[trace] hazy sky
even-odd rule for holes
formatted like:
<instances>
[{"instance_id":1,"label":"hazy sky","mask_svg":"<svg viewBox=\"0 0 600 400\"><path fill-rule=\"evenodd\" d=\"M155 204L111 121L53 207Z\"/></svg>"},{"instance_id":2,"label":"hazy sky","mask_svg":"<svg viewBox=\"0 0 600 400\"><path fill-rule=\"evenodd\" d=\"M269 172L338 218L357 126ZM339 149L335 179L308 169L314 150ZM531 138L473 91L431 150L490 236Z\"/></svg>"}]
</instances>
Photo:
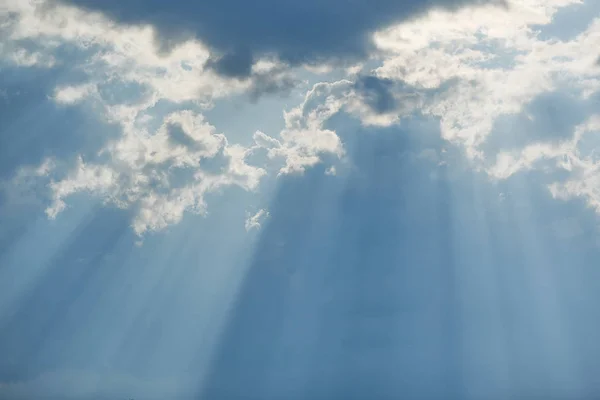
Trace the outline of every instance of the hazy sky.
<instances>
[{"instance_id":1,"label":"hazy sky","mask_svg":"<svg viewBox=\"0 0 600 400\"><path fill-rule=\"evenodd\" d=\"M0 0L0 399L110 400L115 399L299 400L310 399L590 399L600 397L600 224L600 2L593 0L378 0L255 0L118 0Z\"/></svg>"}]
</instances>

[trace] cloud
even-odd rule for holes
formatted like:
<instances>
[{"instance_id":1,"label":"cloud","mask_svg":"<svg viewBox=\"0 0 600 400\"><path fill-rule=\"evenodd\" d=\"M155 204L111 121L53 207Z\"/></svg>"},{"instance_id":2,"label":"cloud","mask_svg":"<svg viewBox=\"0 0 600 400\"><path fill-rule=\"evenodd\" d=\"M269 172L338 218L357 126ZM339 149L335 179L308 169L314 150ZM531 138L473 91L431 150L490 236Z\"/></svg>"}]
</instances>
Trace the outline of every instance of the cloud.
<instances>
[{"instance_id":1,"label":"cloud","mask_svg":"<svg viewBox=\"0 0 600 400\"><path fill-rule=\"evenodd\" d=\"M254 134L255 145L253 151L266 148L269 158L281 158L285 160L285 164L280 170L280 174L303 173L307 167L313 166L321 162L321 156L328 154L340 157L344 154L342 143L335 132L324 127L328 119L340 111L344 104L341 98L346 94L351 85L350 81L342 81L331 84L324 83L316 84L306 95L303 103L289 111L284 113L285 127L280 133L278 138L271 137L259 131Z\"/></svg>"},{"instance_id":2,"label":"cloud","mask_svg":"<svg viewBox=\"0 0 600 400\"><path fill-rule=\"evenodd\" d=\"M263 0L256 2L237 0L191 2L183 0L168 2L153 0L142 3L113 0L66 0L62 2L104 12L110 18L123 23L134 24L152 24L158 31L158 40L164 48L170 43L194 35L216 51L217 56L210 59L210 65L226 76L246 76L250 74L252 63L265 55L273 54L286 63L296 64L321 62L325 60L355 59L364 57L373 49L370 34L393 23L408 19L434 8L456 9L460 7L503 2L491 0L439 0L426 2L419 0L400 1L392 0L379 1L375 7L370 1L361 0L350 3L340 0L335 0L324 2L316 0L294 1Z\"/></svg>"},{"instance_id":3,"label":"cloud","mask_svg":"<svg viewBox=\"0 0 600 400\"><path fill-rule=\"evenodd\" d=\"M599 88L598 69L592 68L595 56L593 48L599 45L597 33L600 21L596 20L588 27L581 27L581 32L570 41L540 40L532 27L550 23L556 10L579 2L568 0L540 1L511 1L506 9L465 9L451 15L438 10L426 17L400 25L378 33L375 40L380 49L388 54L376 72L379 77L404 82L414 87L433 89L437 92L422 108L421 112L440 118L444 139L463 143L471 157L482 156L479 147L487 138L499 116L521 113L524 106L540 95L566 86L578 96L588 96Z\"/></svg>"},{"instance_id":4,"label":"cloud","mask_svg":"<svg viewBox=\"0 0 600 400\"><path fill-rule=\"evenodd\" d=\"M600 211L597 151L599 142L590 140L598 130L596 113L600 88L600 71L595 64L597 48L600 44L600 18L592 19L588 25L580 25L577 33L563 39L539 35L560 10L581 3L569 0L541 1L510 1L507 9L482 10L466 9L451 15L444 12L434 12L426 17L394 27L376 34L376 44L388 55L374 73L387 82L402 82L429 94L421 97L423 103L419 110L422 114L439 118L442 137L463 147L474 168L485 170L492 179L504 180L529 171L539 172L540 182L557 199L583 198L592 208Z\"/></svg>"},{"instance_id":5,"label":"cloud","mask_svg":"<svg viewBox=\"0 0 600 400\"><path fill-rule=\"evenodd\" d=\"M553 154L544 154L548 157L554 156L557 164L568 173L566 178L553 182L549 186L549 190L555 198L566 200L574 198L581 198L600 215L600 157L598 153L599 148L596 138L600 133L600 115L595 115L585 123L576 128L573 140L560 152ZM590 147L585 141L589 138L593 138L594 147Z\"/></svg>"},{"instance_id":6,"label":"cloud","mask_svg":"<svg viewBox=\"0 0 600 400\"><path fill-rule=\"evenodd\" d=\"M246 231L249 231L255 229L260 229L261 227L261 223L264 219L269 217L269 212L263 209L260 209L258 212L253 215L248 214L247 218L245 222L245 227Z\"/></svg>"},{"instance_id":7,"label":"cloud","mask_svg":"<svg viewBox=\"0 0 600 400\"><path fill-rule=\"evenodd\" d=\"M505 152L500 153L495 164L487 171L491 176L500 179L507 179L519 173L535 170L541 171L542 175L538 177L539 183L546 186L553 197L562 200L568 200L578 198L582 199L600 215L600 157L598 153L600 142L597 138L600 133L600 115L591 115L588 120L574 128L572 137L555 144L542 144L538 143L527 146L519 151Z\"/></svg>"},{"instance_id":8,"label":"cloud","mask_svg":"<svg viewBox=\"0 0 600 400\"><path fill-rule=\"evenodd\" d=\"M345 154L344 144L335 129L328 126L331 119L343 113L348 114L359 119L363 126L387 126L398 123L403 118L418 110L428 93L421 93L405 84L384 80L371 76L358 76L355 81L346 79L333 82L321 82L314 85L306 94L304 100L300 105L284 112L285 127L276 138L259 131L253 135L255 145L251 150L265 149L270 159L283 159L285 164L279 171L279 175L305 172L306 168L314 166L326 159L342 159Z\"/></svg>"},{"instance_id":9,"label":"cloud","mask_svg":"<svg viewBox=\"0 0 600 400\"><path fill-rule=\"evenodd\" d=\"M530 144L539 143L554 143L568 139L572 136L574 127L582 123L600 107L600 98L597 94L584 99L578 91L571 92L568 87L557 87L555 90L538 95L530 102L524 105L520 113L499 116L494 122L491 132L481 147L482 151L489 155L504 150L523 148Z\"/></svg>"},{"instance_id":10,"label":"cloud","mask_svg":"<svg viewBox=\"0 0 600 400\"><path fill-rule=\"evenodd\" d=\"M50 188L53 200L46 211L49 217L54 218L66 207L66 199L77 192L87 192L121 208L131 208L135 211L132 226L139 236L149 230L160 230L180 221L186 211L203 214L206 208L205 194L225 186L236 185L248 190L254 190L265 172L262 168L248 165L245 160L248 150L235 145L229 145L224 135L216 132L214 127L204 121L203 116L188 110L167 115L156 132L147 133L145 126L129 126L127 133L117 140L109 142L100 152L106 157L104 162L86 163L81 157L65 178L51 183ZM201 162L221 157L227 161L218 169L206 168Z\"/></svg>"},{"instance_id":11,"label":"cloud","mask_svg":"<svg viewBox=\"0 0 600 400\"><path fill-rule=\"evenodd\" d=\"M355 84L355 88L363 95L365 103L378 113L383 113L392 111L397 107L396 100L391 91L394 83L392 80L379 78L375 76L365 76L358 79Z\"/></svg>"},{"instance_id":12,"label":"cloud","mask_svg":"<svg viewBox=\"0 0 600 400\"><path fill-rule=\"evenodd\" d=\"M45 55L39 52L30 52L25 49L21 48L13 51L9 56L12 62L17 65L26 67L37 66L47 68L53 67L57 61L51 56Z\"/></svg>"},{"instance_id":13,"label":"cloud","mask_svg":"<svg viewBox=\"0 0 600 400\"><path fill-rule=\"evenodd\" d=\"M511 2L508 9L464 9L453 14L443 11L435 11L424 17L395 26L376 35L376 43L387 55L372 75L358 75L354 80L344 79L334 82L316 84L306 97L302 105L286 113L286 128L275 144L255 135L256 142L268 148L271 156L285 156L287 164L280 173L300 171L321 161L323 154L343 155L341 139L338 146L327 147L316 139L310 139L311 147L303 148L295 143L296 138L311 134L322 139L339 135L328 121L339 113L345 112L358 118L363 125L402 126L402 119L418 114L439 119L443 138L463 148L473 168L487 171L493 179L506 179L519 172L537 169L554 172L553 180L561 170L572 170L577 165L585 179L572 174L567 183L552 183L549 187L556 198L584 197L593 207L597 207L595 161L581 155L583 131L590 131L600 89L600 71L595 66L595 50L599 45L600 19L596 18L587 26L582 26L579 34L564 40L540 38L532 27L549 24L559 9L578 3L571 0L546 1L530 0L526 2ZM591 143L588 139L585 147L597 148L599 143Z\"/></svg>"},{"instance_id":14,"label":"cloud","mask_svg":"<svg viewBox=\"0 0 600 400\"><path fill-rule=\"evenodd\" d=\"M82 100L94 92L95 92L96 88L93 84L82 84L84 85L74 86L57 87L53 98L57 103L71 105L75 104Z\"/></svg>"},{"instance_id":15,"label":"cloud","mask_svg":"<svg viewBox=\"0 0 600 400\"><path fill-rule=\"evenodd\" d=\"M206 46L196 40L188 40L180 43L166 56L155 49L155 32L151 26L130 27L118 25L101 15L65 6L50 7L47 1L33 2L22 2L11 0L5 4L6 14L12 16L10 24L0 26L3 36L3 44L13 52L22 52L40 54L29 66L44 65L43 58L51 57L57 65L71 64L71 68L93 79L86 84L103 84L119 81L122 85L134 83L151 90L152 95L175 102L195 101L204 102L247 88L251 82L241 82L237 79L219 78L206 64L211 56Z\"/></svg>"},{"instance_id":16,"label":"cloud","mask_svg":"<svg viewBox=\"0 0 600 400\"><path fill-rule=\"evenodd\" d=\"M300 82L289 74L282 74L273 76L271 73L266 74L256 75L251 78L252 84L248 91L251 100L256 101L260 98L266 95L278 94L284 96L290 93Z\"/></svg>"}]
</instances>

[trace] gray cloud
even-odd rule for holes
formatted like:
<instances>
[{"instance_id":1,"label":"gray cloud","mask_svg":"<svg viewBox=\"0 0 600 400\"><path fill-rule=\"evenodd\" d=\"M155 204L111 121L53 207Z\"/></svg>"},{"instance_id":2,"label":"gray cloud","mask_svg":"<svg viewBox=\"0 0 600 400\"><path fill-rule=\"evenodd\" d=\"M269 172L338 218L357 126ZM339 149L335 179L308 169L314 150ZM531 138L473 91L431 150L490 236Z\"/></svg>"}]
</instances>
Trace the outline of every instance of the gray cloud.
<instances>
[{"instance_id":1,"label":"gray cloud","mask_svg":"<svg viewBox=\"0 0 600 400\"><path fill-rule=\"evenodd\" d=\"M252 101L256 101L264 95L270 95L274 94L285 95L289 94L300 82L289 75L273 76L270 74L256 74L252 76L252 84L249 90L249 96Z\"/></svg>"},{"instance_id":2,"label":"gray cloud","mask_svg":"<svg viewBox=\"0 0 600 400\"><path fill-rule=\"evenodd\" d=\"M397 105L397 102L392 93L392 90L395 82L389 79L384 79L373 76L363 76L358 79L355 84L355 88L361 95L366 103L371 109L379 114L389 112L395 109Z\"/></svg>"},{"instance_id":3,"label":"gray cloud","mask_svg":"<svg viewBox=\"0 0 600 400\"><path fill-rule=\"evenodd\" d=\"M166 2L162 0L54 0L104 12L111 18L124 23L150 23L158 29L158 43L160 48L165 49L185 37L195 35L214 49L217 56L209 65L227 76L246 76L250 74L252 62L260 55L275 54L287 63L293 64L355 60L367 55L372 48L369 33L393 23L408 19L433 8L456 9L467 5L504 4L503 0L379 0L375 6L370 0L285 0L265 0L253 1L239 0L197 1L179 0Z\"/></svg>"}]
</instances>

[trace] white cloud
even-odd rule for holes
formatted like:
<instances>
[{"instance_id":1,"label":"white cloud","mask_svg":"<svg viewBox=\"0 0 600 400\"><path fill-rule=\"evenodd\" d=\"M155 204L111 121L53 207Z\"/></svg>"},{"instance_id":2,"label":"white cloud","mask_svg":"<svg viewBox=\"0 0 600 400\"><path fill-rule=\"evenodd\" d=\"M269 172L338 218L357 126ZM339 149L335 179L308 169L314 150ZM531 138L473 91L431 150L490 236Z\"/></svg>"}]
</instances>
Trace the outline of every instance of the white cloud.
<instances>
[{"instance_id":1,"label":"white cloud","mask_svg":"<svg viewBox=\"0 0 600 400\"><path fill-rule=\"evenodd\" d=\"M245 227L246 231L249 231L255 229L259 229L261 228L261 224L263 220L269 217L269 212L261 208L258 212L253 215L249 214L247 214L247 218L245 222Z\"/></svg>"},{"instance_id":2,"label":"white cloud","mask_svg":"<svg viewBox=\"0 0 600 400\"><path fill-rule=\"evenodd\" d=\"M50 185L54 199L54 203L45 211L50 218L55 218L57 214L64 210L66 206L64 199L69 196L80 191L85 191L96 194L102 194L106 193L108 198L116 195L116 176L115 171L102 166L92 165L86 165L80 157L76 167L67 178L58 182L52 182Z\"/></svg>"},{"instance_id":3,"label":"white cloud","mask_svg":"<svg viewBox=\"0 0 600 400\"><path fill-rule=\"evenodd\" d=\"M550 162L552 166L550 172L562 171L567 177L560 180L553 178L555 174L549 174L553 181L548 186L550 192L555 198L565 200L576 198L582 198L600 214L600 157L597 152L597 148L590 148L584 144L585 140L590 137L597 137L600 133L600 115L593 115L584 123L574 128L572 138L557 144L535 144L527 146L518 152L508 153L500 153L496 162L488 171L492 177L503 179L507 178L521 171L534 169L544 160Z\"/></svg>"},{"instance_id":4,"label":"white cloud","mask_svg":"<svg viewBox=\"0 0 600 400\"><path fill-rule=\"evenodd\" d=\"M411 92L395 93L398 104L394 109L384 113L379 113L366 104L364 99L356 88L354 81L344 79L336 82L321 82L314 85L307 93L302 104L284 113L285 129L280 132L279 138L273 138L262 132L256 132L254 136L255 148L262 148L267 149L270 158L281 158L285 160L285 165L280 169L279 174L303 173L307 167L313 166L321 162L323 155L331 155L341 159L345 154L343 144L335 131L326 127L326 123L337 113L346 112L359 118L363 125L386 126L400 121L401 117L407 116L419 108L422 103L422 96L418 93Z\"/></svg>"},{"instance_id":5,"label":"white cloud","mask_svg":"<svg viewBox=\"0 0 600 400\"><path fill-rule=\"evenodd\" d=\"M582 33L571 41L540 40L534 26L550 23L554 14L562 7L579 4L579 0L511 0L506 8L491 7L464 9L456 13L433 11L424 17L375 34L376 42L385 54L382 66L375 71L379 76L402 81L414 86L426 89L435 89L439 92L421 109L425 113L440 118L443 137L465 146L471 158L484 157L479 148L489 134L496 119L502 115L519 113L524 105L540 94L554 90L561 86L569 86L574 90L579 90L582 96L589 96L591 87L598 89L599 79L598 70L594 65L600 43L600 19L596 19L589 27L582 27Z\"/></svg>"},{"instance_id":6,"label":"white cloud","mask_svg":"<svg viewBox=\"0 0 600 400\"><path fill-rule=\"evenodd\" d=\"M572 143L566 142L558 145L544 144L538 143L527 146L523 149L517 152L502 152L498 154L496 162L492 167L488 169L488 173L494 178L505 179L520 171L533 169L538 162L545 159L555 159L565 157L572 155Z\"/></svg>"},{"instance_id":7,"label":"white cloud","mask_svg":"<svg viewBox=\"0 0 600 400\"><path fill-rule=\"evenodd\" d=\"M49 68L53 67L56 63L56 61L52 55L44 54L40 52L30 52L23 48L19 48L10 53L7 58L11 61L18 66L22 66L27 67L36 66L40 67Z\"/></svg>"},{"instance_id":8,"label":"white cloud","mask_svg":"<svg viewBox=\"0 0 600 400\"><path fill-rule=\"evenodd\" d=\"M593 136L597 137L600 133L600 115L596 115L590 119L587 123L577 127L572 144L573 148L563 154L556 157L563 167L563 169L570 172L569 178L564 181L557 181L549 185L549 189L554 197L565 200L573 198L581 198L585 200L589 206L593 208L600 214L600 158L595 149L591 150L582 148L578 145L585 139L585 136Z\"/></svg>"},{"instance_id":9,"label":"white cloud","mask_svg":"<svg viewBox=\"0 0 600 400\"><path fill-rule=\"evenodd\" d=\"M92 84L82 84L84 85L57 87L55 91L53 98L57 103L68 105L72 105L77 103L96 91L96 86Z\"/></svg>"},{"instance_id":10,"label":"white cloud","mask_svg":"<svg viewBox=\"0 0 600 400\"><path fill-rule=\"evenodd\" d=\"M80 158L77 165L67 177L50 185L53 201L46 211L50 217L55 218L66 206L66 198L75 193L87 192L119 207L136 209L132 228L140 235L149 230L160 230L180 221L185 211L204 214L206 206L204 199L205 194L225 186L236 185L248 190L255 190L265 172L262 168L249 166L245 160L249 150L235 145L229 145L224 135L216 132L214 127L205 122L202 116L188 111L167 114L157 132L149 132L142 126L131 126L122 137L109 143L99 153L107 157L106 163L87 164ZM208 159L219 163L221 168L216 170L204 167L202 163ZM178 182L177 174L183 174L183 181ZM174 134L184 137L173 139Z\"/></svg>"},{"instance_id":11,"label":"white cloud","mask_svg":"<svg viewBox=\"0 0 600 400\"><path fill-rule=\"evenodd\" d=\"M328 153L340 157L344 154L342 143L335 132L323 127L324 123L332 116L340 110L344 104L341 98L351 83L350 81L340 81L332 84L322 83L315 85L307 94L302 104L284 113L285 128L280 134L280 138L276 139L258 131L254 135L255 146L253 150L260 148L266 148L270 158L281 158L285 159L285 164L280 170L280 174L299 173L304 172L306 167L313 166L321 161L321 154Z\"/></svg>"}]
</instances>

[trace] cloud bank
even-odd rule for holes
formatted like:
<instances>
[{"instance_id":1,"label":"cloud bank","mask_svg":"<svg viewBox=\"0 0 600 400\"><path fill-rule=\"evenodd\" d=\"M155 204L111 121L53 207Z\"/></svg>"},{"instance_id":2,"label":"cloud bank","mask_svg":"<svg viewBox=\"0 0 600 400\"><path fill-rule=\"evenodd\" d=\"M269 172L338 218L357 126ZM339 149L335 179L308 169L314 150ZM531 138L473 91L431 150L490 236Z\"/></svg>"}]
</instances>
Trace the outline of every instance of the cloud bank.
<instances>
[{"instance_id":1,"label":"cloud bank","mask_svg":"<svg viewBox=\"0 0 600 400\"><path fill-rule=\"evenodd\" d=\"M342 0L322 1L316 0L296 1L263 0L250 2L242 0L208 1L194 2L182 0L166 2L160 0L138 1L98 0L68 0L64 2L103 12L112 19L125 23L136 24L150 24L158 29L158 40L162 47L167 47L171 43L193 35L216 51L217 57L213 63L215 69L228 76L246 76L250 74L252 62L266 54L273 54L285 62L293 64L311 63L334 60L365 58L374 49L370 34L394 23L409 19L435 8L450 9L454 10L467 5L502 4L501 0L382 0L375 4L366 0L355 0L350 2Z\"/></svg>"}]
</instances>

